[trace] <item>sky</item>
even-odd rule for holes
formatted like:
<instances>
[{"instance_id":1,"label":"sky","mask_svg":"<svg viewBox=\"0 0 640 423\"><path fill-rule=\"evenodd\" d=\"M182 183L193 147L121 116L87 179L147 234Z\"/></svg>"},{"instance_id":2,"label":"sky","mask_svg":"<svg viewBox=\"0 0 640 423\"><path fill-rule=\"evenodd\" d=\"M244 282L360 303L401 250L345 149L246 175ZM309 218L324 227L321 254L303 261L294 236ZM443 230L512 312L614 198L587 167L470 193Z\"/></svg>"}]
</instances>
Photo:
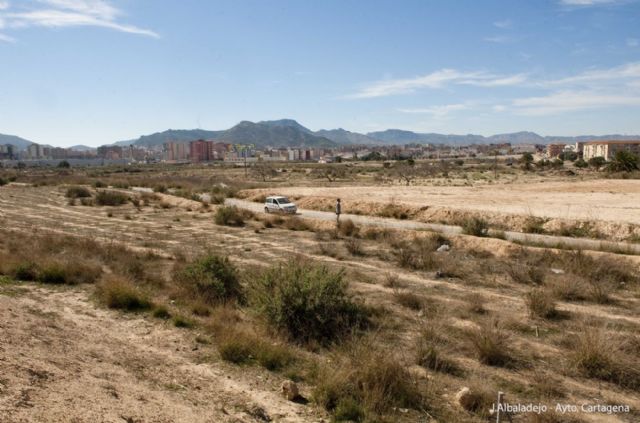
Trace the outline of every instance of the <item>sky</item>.
<instances>
[{"instance_id":1,"label":"sky","mask_svg":"<svg viewBox=\"0 0 640 423\"><path fill-rule=\"evenodd\" d=\"M425 132L485 135L530 130L543 135L640 134L640 0L389 0L0 0L0 133L17 135L38 143L66 146L81 144L96 146L168 129L227 129L242 120L295 119L312 130L340 128L363 133L393 128Z\"/></svg>"}]
</instances>

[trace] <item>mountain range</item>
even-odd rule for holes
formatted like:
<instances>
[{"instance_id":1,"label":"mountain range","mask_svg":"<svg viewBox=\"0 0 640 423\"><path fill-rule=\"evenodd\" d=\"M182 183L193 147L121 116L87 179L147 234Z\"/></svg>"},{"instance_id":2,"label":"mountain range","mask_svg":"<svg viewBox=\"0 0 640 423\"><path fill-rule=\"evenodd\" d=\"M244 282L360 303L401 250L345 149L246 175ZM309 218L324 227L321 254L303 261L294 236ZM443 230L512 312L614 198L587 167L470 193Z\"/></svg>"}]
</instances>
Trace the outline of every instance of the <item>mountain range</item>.
<instances>
[{"instance_id":1,"label":"mountain range","mask_svg":"<svg viewBox=\"0 0 640 423\"><path fill-rule=\"evenodd\" d=\"M533 132L522 132L499 134L486 137L481 135L471 134L463 135L413 132L399 129L391 129L363 134L342 129L312 131L291 118L278 120L254 122L242 121L228 130L180 129L173 129L142 136L138 138L116 142L112 145L126 146L131 145L151 147L161 145L167 142L187 142L199 139L216 140L238 144L252 144L259 148L270 147L293 147L297 146L318 147L334 147L348 145L365 145L378 146L382 145L423 144L461 145L502 143L521 144L573 143L577 141L616 139L621 140L640 140L640 135L604 135L598 136L584 135L572 137L560 136L542 136ZM0 144L14 144L20 151L25 149L33 142L16 136L0 134ZM75 146L75 150L84 151L93 147Z\"/></svg>"},{"instance_id":2,"label":"mountain range","mask_svg":"<svg viewBox=\"0 0 640 423\"><path fill-rule=\"evenodd\" d=\"M19 150L23 150L27 149L29 145L34 144L32 142L20 137L12 135L0 134L0 145L9 144L15 146Z\"/></svg>"}]
</instances>

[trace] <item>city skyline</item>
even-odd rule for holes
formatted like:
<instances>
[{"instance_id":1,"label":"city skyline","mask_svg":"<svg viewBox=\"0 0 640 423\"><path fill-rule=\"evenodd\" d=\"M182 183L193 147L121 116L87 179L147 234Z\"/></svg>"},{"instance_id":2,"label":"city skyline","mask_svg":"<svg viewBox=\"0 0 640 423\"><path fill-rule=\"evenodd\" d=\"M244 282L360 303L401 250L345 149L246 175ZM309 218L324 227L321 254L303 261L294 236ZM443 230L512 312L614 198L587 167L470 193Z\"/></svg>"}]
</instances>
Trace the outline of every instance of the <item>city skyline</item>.
<instances>
[{"instance_id":1,"label":"city skyline","mask_svg":"<svg viewBox=\"0 0 640 423\"><path fill-rule=\"evenodd\" d=\"M410 2L325 2L318 4L295 2L177 2L65 0L1 1L0 6L0 58L6 69L0 82L0 133L16 135L39 143L66 146L81 144L96 146L168 129L226 129L243 120L295 119L313 130L341 128L360 133L396 128L422 132L489 135L528 130L544 135L625 134L640 133L636 117L640 107L640 3L629 0L564 0L535 2Z\"/></svg>"}]
</instances>

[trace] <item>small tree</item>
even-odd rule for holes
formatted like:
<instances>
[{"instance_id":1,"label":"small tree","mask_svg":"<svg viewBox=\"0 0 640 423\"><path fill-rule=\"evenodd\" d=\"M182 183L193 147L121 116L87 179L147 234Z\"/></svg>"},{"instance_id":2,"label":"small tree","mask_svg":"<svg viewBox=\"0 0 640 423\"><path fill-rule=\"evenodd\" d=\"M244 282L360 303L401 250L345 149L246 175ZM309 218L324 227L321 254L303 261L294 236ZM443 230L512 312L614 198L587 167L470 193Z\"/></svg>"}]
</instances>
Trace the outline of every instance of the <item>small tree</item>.
<instances>
[{"instance_id":1,"label":"small tree","mask_svg":"<svg viewBox=\"0 0 640 423\"><path fill-rule=\"evenodd\" d=\"M574 162L574 166L578 168L584 168L588 167L588 163L583 160L584 159L580 159L582 158L578 159Z\"/></svg>"},{"instance_id":2,"label":"small tree","mask_svg":"<svg viewBox=\"0 0 640 423\"><path fill-rule=\"evenodd\" d=\"M420 168L413 163L407 161L396 163L393 168L393 172L400 180L405 182L408 187L418 176Z\"/></svg>"},{"instance_id":3,"label":"small tree","mask_svg":"<svg viewBox=\"0 0 640 423\"><path fill-rule=\"evenodd\" d=\"M277 173L272 164L267 162L260 161L255 164L251 169L252 174L259 178L264 182L273 177L277 174Z\"/></svg>"},{"instance_id":4,"label":"small tree","mask_svg":"<svg viewBox=\"0 0 640 423\"><path fill-rule=\"evenodd\" d=\"M532 154L527 152L528 153L523 153L520 159L520 162L524 170L530 170L534 159Z\"/></svg>"},{"instance_id":5,"label":"small tree","mask_svg":"<svg viewBox=\"0 0 640 423\"><path fill-rule=\"evenodd\" d=\"M594 167L592 168L598 169L602 167L606 162L605 158L601 156L591 158L588 162L589 166Z\"/></svg>"},{"instance_id":6,"label":"small tree","mask_svg":"<svg viewBox=\"0 0 640 423\"><path fill-rule=\"evenodd\" d=\"M59 163L57 167L60 168L70 168L71 166L69 162L65 160L64 160L60 162Z\"/></svg>"},{"instance_id":7,"label":"small tree","mask_svg":"<svg viewBox=\"0 0 640 423\"><path fill-rule=\"evenodd\" d=\"M612 161L609 165L609 170L616 172L630 172L639 169L639 157L632 153L627 151L621 150L616 153Z\"/></svg>"}]
</instances>

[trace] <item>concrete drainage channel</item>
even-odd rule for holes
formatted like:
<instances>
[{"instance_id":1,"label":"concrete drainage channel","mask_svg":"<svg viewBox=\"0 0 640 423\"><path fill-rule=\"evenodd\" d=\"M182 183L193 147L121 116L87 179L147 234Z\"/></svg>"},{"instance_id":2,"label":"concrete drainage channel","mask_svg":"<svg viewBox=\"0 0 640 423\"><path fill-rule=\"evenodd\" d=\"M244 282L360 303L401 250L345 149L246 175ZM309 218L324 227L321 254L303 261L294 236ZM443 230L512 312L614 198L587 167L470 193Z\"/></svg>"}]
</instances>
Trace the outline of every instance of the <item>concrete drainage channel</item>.
<instances>
[{"instance_id":1,"label":"concrete drainage channel","mask_svg":"<svg viewBox=\"0 0 640 423\"><path fill-rule=\"evenodd\" d=\"M600 240L549 235L530 234L508 231L489 231L489 237L502 238L509 241L526 245L549 247L553 248L600 251L610 252L619 254L640 255L640 244L634 244L622 242L604 241ZM347 214L341 214L341 220L351 219L355 224L384 227L394 229L427 230L448 235L462 234L462 228L458 226L420 222L416 221ZM229 198L225 200L225 205L231 205L257 213L263 213L263 204L233 198ZM331 212L299 209L298 213L301 217L329 221L335 221L335 214Z\"/></svg>"}]
</instances>

